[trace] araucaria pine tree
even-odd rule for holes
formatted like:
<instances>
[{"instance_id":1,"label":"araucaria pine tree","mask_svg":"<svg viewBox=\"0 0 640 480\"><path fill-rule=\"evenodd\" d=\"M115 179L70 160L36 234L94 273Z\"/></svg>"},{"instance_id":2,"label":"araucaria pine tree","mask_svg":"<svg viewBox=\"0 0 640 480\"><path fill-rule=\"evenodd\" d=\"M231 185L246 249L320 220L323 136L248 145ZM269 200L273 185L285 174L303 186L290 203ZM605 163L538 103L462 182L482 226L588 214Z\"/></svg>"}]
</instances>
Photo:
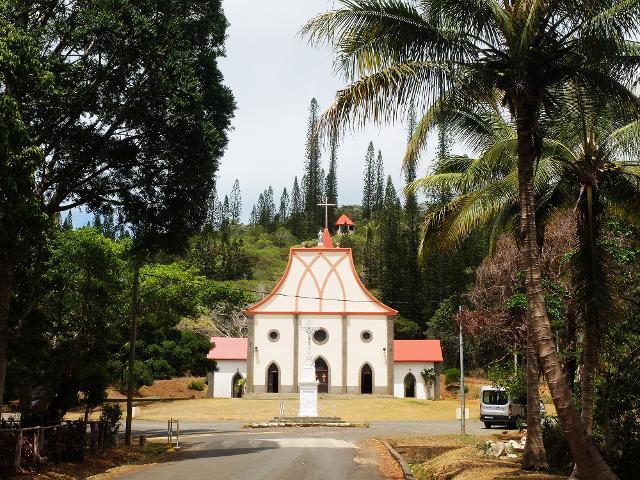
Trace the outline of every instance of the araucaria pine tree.
<instances>
[{"instance_id":1,"label":"araucaria pine tree","mask_svg":"<svg viewBox=\"0 0 640 480\"><path fill-rule=\"evenodd\" d=\"M385 183L384 168L382 154L379 149L377 157L375 164L375 189L373 211L373 215L374 215L382 210L385 196Z\"/></svg>"},{"instance_id":2,"label":"araucaria pine tree","mask_svg":"<svg viewBox=\"0 0 640 480\"><path fill-rule=\"evenodd\" d=\"M220 228L223 229L229 226L231 222L231 215L229 198L226 194L222 203L221 213L220 220Z\"/></svg>"},{"instance_id":3,"label":"araucaria pine tree","mask_svg":"<svg viewBox=\"0 0 640 480\"><path fill-rule=\"evenodd\" d=\"M330 155L329 170L325 180L325 195L328 201L328 203L338 205L337 167L337 160L338 138L337 132L333 131L330 138ZM329 207L328 214L330 225L336 220L336 207Z\"/></svg>"},{"instance_id":4,"label":"araucaria pine tree","mask_svg":"<svg viewBox=\"0 0 640 480\"><path fill-rule=\"evenodd\" d=\"M304 209L307 222L307 233L311 233L317 230L318 227L323 224L323 218L322 211L318 206L322 199L323 186L322 182L321 153L317 131L319 116L319 107L315 97L310 102L309 112L307 138L306 143L304 186Z\"/></svg>"},{"instance_id":5,"label":"araucaria pine tree","mask_svg":"<svg viewBox=\"0 0 640 480\"><path fill-rule=\"evenodd\" d=\"M362 205L364 218L371 219L375 201L376 181L375 149L373 144L371 141L368 146L365 159L364 176L364 181Z\"/></svg>"},{"instance_id":6,"label":"araucaria pine tree","mask_svg":"<svg viewBox=\"0 0 640 480\"><path fill-rule=\"evenodd\" d=\"M302 238L304 231L303 218L304 214L303 209L303 198L300 189L298 180L296 175L293 184L291 198L291 207L288 224L291 231L298 239Z\"/></svg>"},{"instance_id":7,"label":"araucaria pine tree","mask_svg":"<svg viewBox=\"0 0 640 480\"><path fill-rule=\"evenodd\" d=\"M290 202L289 195L285 186L282 193L280 198L280 202L278 214L278 221L283 224L286 223L289 217L290 209L289 211L290 206Z\"/></svg>"},{"instance_id":8,"label":"araucaria pine tree","mask_svg":"<svg viewBox=\"0 0 640 480\"><path fill-rule=\"evenodd\" d=\"M380 223L379 231L380 235L380 251L381 255L380 284L383 300L393 307L394 300L403 295L405 279L402 273L401 250L398 239L401 228L402 210L391 176L387 178L382 207L379 213Z\"/></svg>"},{"instance_id":9,"label":"araucaria pine tree","mask_svg":"<svg viewBox=\"0 0 640 480\"><path fill-rule=\"evenodd\" d=\"M242 204L240 187L238 178L236 179L233 185L230 197L230 208L231 222L235 224L241 223L240 221L242 210Z\"/></svg>"}]
</instances>

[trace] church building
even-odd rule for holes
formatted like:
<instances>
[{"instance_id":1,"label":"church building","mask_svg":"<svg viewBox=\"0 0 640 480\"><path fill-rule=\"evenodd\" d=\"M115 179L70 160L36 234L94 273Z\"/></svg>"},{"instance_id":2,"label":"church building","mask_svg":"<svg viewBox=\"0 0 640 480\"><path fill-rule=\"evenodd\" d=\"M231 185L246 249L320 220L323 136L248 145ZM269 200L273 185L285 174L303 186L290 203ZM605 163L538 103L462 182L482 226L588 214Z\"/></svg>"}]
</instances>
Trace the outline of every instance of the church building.
<instances>
[{"instance_id":1,"label":"church building","mask_svg":"<svg viewBox=\"0 0 640 480\"><path fill-rule=\"evenodd\" d=\"M334 248L329 232L326 228L320 235L318 248L291 248L287 267L280 281L270 294L244 311L248 321L248 339L211 338L215 345L208 357L217 361L218 369L210 378L210 395L217 397L235 397L233 384L244 377L246 393L296 393L309 349L315 366L319 393L344 394L386 394L400 397L439 398L439 375L434 385L426 389L421 370L432 368L438 373L442 355L440 340L394 340L394 321L398 312L376 299L363 285L356 271L350 248ZM310 339L306 329L313 332Z\"/></svg>"}]
</instances>

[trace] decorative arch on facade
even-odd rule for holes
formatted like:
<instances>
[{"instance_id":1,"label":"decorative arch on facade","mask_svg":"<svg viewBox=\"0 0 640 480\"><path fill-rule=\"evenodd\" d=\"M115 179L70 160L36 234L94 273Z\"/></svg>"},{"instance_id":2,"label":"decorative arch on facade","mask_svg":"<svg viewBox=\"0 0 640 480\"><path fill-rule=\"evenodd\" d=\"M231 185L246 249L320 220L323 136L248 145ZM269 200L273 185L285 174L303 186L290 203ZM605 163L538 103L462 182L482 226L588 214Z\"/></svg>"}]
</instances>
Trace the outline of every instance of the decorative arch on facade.
<instances>
[{"instance_id":1,"label":"decorative arch on facade","mask_svg":"<svg viewBox=\"0 0 640 480\"><path fill-rule=\"evenodd\" d=\"M239 381L244 378L240 372L238 370L233 376L231 381L232 395L233 398L240 398L244 395L242 389L237 390L236 386Z\"/></svg>"},{"instance_id":2,"label":"decorative arch on facade","mask_svg":"<svg viewBox=\"0 0 640 480\"><path fill-rule=\"evenodd\" d=\"M404 385L404 398L416 398L416 379L413 373L410 372L405 375L403 383Z\"/></svg>"},{"instance_id":3,"label":"decorative arch on facade","mask_svg":"<svg viewBox=\"0 0 640 480\"><path fill-rule=\"evenodd\" d=\"M267 393L279 393L281 384L281 370L276 361L271 361L267 367L265 374L265 387Z\"/></svg>"},{"instance_id":4,"label":"decorative arch on facade","mask_svg":"<svg viewBox=\"0 0 640 480\"><path fill-rule=\"evenodd\" d=\"M367 362L366 362L360 367L359 374L360 394L373 394L375 382L374 381L374 371L372 366Z\"/></svg>"},{"instance_id":5,"label":"decorative arch on facade","mask_svg":"<svg viewBox=\"0 0 640 480\"><path fill-rule=\"evenodd\" d=\"M328 393L329 391L330 381L331 375L329 363L327 361L322 355L318 355L314 361L315 372L316 374L316 378L319 382L318 387L318 393Z\"/></svg>"}]
</instances>

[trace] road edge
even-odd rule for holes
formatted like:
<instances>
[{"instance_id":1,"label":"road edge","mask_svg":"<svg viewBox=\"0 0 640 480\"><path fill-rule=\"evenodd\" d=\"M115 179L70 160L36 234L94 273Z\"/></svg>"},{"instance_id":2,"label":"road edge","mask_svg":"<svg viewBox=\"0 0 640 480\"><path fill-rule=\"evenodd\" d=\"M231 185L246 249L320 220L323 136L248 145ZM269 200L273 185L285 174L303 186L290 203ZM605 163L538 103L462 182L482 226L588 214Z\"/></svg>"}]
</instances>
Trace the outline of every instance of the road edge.
<instances>
[{"instance_id":1,"label":"road edge","mask_svg":"<svg viewBox=\"0 0 640 480\"><path fill-rule=\"evenodd\" d=\"M385 440L381 440L384 445L399 465L403 472L405 480L413 480L413 475L411 469L409 465L399 453Z\"/></svg>"}]
</instances>

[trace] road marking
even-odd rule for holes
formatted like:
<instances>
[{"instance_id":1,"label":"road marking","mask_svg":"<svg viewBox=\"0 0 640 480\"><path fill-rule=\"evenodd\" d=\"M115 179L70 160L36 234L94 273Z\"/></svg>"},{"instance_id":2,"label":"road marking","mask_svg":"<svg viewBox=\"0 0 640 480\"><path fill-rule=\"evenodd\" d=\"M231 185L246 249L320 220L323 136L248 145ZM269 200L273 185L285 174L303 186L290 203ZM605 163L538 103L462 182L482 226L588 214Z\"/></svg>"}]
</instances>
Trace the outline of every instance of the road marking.
<instances>
[{"instance_id":1,"label":"road marking","mask_svg":"<svg viewBox=\"0 0 640 480\"><path fill-rule=\"evenodd\" d=\"M280 448L345 448L350 449L357 448L353 442L329 438L266 438L260 440L264 442L276 442Z\"/></svg>"},{"instance_id":2,"label":"road marking","mask_svg":"<svg viewBox=\"0 0 640 480\"><path fill-rule=\"evenodd\" d=\"M237 432L215 433L204 433L198 434L180 435L180 440L188 438L215 437L222 436L250 435L280 434L285 432ZM162 439L167 439L167 435L161 435L159 436L146 437L148 441L152 441ZM175 434L173 440L175 443Z\"/></svg>"}]
</instances>

